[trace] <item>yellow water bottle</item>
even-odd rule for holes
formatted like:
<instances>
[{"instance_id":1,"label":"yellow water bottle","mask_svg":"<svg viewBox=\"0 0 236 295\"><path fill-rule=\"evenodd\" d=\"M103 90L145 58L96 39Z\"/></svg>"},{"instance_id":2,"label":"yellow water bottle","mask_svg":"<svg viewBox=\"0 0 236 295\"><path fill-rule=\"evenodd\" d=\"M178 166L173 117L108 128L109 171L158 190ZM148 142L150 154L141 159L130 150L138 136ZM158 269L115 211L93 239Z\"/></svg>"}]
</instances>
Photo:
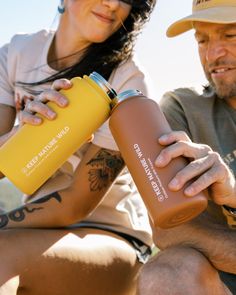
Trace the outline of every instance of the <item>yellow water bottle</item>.
<instances>
[{"instance_id":1,"label":"yellow water bottle","mask_svg":"<svg viewBox=\"0 0 236 295\"><path fill-rule=\"evenodd\" d=\"M32 194L84 143L108 118L110 114L110 105L112 100L116 95L116 93L109 83L98 73L94 72L88 76L76 77L71 80L73 86L69 89L59 91L69 99L69 105L65 108L60 108L55 103L49 102L46 104L57 113L57 117L54 121L46 120L40 125L36 126L25 124L0 148L0 171L23 192L27 194Z\"/></svg>"}]
</instances>

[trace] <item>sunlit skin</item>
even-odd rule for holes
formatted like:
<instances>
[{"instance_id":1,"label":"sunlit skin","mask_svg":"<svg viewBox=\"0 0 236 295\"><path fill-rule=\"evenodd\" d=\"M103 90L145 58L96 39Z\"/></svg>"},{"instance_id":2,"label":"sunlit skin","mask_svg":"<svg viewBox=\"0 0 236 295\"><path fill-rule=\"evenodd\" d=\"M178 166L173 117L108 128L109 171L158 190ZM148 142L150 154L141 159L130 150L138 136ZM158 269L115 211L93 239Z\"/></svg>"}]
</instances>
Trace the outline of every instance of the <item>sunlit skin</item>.
<instances>
[{"instance_id":1,"label":"sunlit skin","mask_svg":"<svg viewBox=\"0 0 236 295\"><path fill-rule=\"evenodd\" d=\"M53 60L62 58L83 50L93 43L99 43L104 41L120 28L129 14L131 9L130 5L118 0L65 0L65 11L61 16L60 21L53 45L50 52L50 59ZM60 64L59 67L68 66L68 64ZM72 59L70 63L74 63ZM68 63L68 58L66 62ZM78 54L77 59L78 61Z\"/></svg>"},{"instance_id":2,"label":"sunlit skin","mask_svg":"<svg viewBox=\"0 0 236 295\"><path fill-rule=\"evenodd\" d=\"M194 22L195 33L195 37L197 41L200 59L207 79L214 88L218 96L226 100L229 105L236 109L236 24L220 24L200 22Z\"/></svg>"}]
</instances>

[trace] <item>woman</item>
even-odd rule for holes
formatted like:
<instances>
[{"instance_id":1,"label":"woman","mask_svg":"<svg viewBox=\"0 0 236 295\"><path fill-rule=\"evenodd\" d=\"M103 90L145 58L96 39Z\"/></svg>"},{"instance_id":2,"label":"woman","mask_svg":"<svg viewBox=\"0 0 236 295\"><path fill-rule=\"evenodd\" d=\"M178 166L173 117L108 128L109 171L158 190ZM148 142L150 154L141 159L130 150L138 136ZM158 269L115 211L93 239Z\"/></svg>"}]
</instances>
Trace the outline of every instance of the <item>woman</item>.
<instances>
[{"instance_id":1,"label":"woman","mask_svg":"<svg viewBox=\"0 0 236 295\"><path fill-rule=\"evenodd\" d=\"M150 253L151 240L144 207L128 173L124 167L124 163L111 135L106 122L94 135L94 139L79 149L33 196L25 196L25 205L1 216L0 250L2 254L0 270L0 294L80 294L117 295L135 294L136 277L139 269ZM34 34L15 35L10 42L0 50L0 110L2 143L14 133L13 126L16 114L20 112L20 121L32 124L41 124L41 120L29 112L38 112L51 121L56 115L42 103L50 100L65 108L68 101L57 90L72 87L67 79L96 71L109 81L117 92L136 87L148 96L148 86L143 74L132 59L134 40L143 24L147 21L154 4L154 0L66 0L60 2L59 11L61 15L58 28L55 32L43 30Z\"/></svg>"}]
</instances>

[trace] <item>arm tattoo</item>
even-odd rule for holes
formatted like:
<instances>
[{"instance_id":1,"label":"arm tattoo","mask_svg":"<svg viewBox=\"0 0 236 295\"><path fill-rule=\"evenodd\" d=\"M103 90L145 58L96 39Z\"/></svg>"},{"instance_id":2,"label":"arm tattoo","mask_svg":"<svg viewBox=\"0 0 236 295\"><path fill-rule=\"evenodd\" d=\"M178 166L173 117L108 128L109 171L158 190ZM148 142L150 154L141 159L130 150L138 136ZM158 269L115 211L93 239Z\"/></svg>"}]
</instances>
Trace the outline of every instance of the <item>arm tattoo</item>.
<instances>
[{"instance_id":1,"label":"arm tattoo","mask_svg":"<svg viewBox=\"0 0 236 295\"><path fill-rule=\"evenodd\" d=\"M23 206L6 213L0 215L0 227L1 229L7 226L7 225L10 219L11 220L15 222L20 222L24 220L26 216L24 215L27 213L32 213L35 211L41 210L45 208L44 207L30 208L29 209L27 204ZM60 195L56 192L29 203L32 205L33 204L41 204L46 202L53 198L54 198L59 202L61 203L61 199Z\"/></svg>"},{"instance_id":2,"label":"arm tattoo","mask_svg":"<svg viewBox=\"0 0 236 295\"><path fill-rule=\"evenodd\" d=\"M112 152L108 150L104 149L102 149L86 164L91 166L91 169L89 171L89 175L90 187L91 191L99 191L103 188L107 186L114 181L124 166L124 162L120 154Z\"/></svg>"}]
</instances>

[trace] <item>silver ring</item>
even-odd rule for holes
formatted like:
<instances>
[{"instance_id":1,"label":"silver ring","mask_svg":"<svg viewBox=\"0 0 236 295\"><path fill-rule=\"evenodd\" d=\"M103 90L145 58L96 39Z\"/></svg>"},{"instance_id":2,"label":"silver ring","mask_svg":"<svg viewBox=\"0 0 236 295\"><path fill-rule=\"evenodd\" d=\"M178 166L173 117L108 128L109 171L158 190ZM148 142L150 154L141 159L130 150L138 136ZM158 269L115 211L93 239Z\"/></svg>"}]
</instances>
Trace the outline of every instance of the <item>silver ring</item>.
<instances>
[{"instance_id":1,"label":"silver ring","mask_svg":"<svg viewBox=\"0 0 236 295\"><path fill-rule=\"evenodd\" d=\"M44 104L48 102L48 99L43 98L40 93L35 99L36 102L44 103Z\"/></svg>"},{"instance_id":2,"label":"silver ring","mask_svg":"<svg viewBox=\"0 0 236 295\"><path fill-rule=\"evenodd\" d=\"M32 105L32 100L27 100L25 106L25 111L26 111L31 114L32 114L36 113L31 109Z\"/></svg>"}]
</instances>

